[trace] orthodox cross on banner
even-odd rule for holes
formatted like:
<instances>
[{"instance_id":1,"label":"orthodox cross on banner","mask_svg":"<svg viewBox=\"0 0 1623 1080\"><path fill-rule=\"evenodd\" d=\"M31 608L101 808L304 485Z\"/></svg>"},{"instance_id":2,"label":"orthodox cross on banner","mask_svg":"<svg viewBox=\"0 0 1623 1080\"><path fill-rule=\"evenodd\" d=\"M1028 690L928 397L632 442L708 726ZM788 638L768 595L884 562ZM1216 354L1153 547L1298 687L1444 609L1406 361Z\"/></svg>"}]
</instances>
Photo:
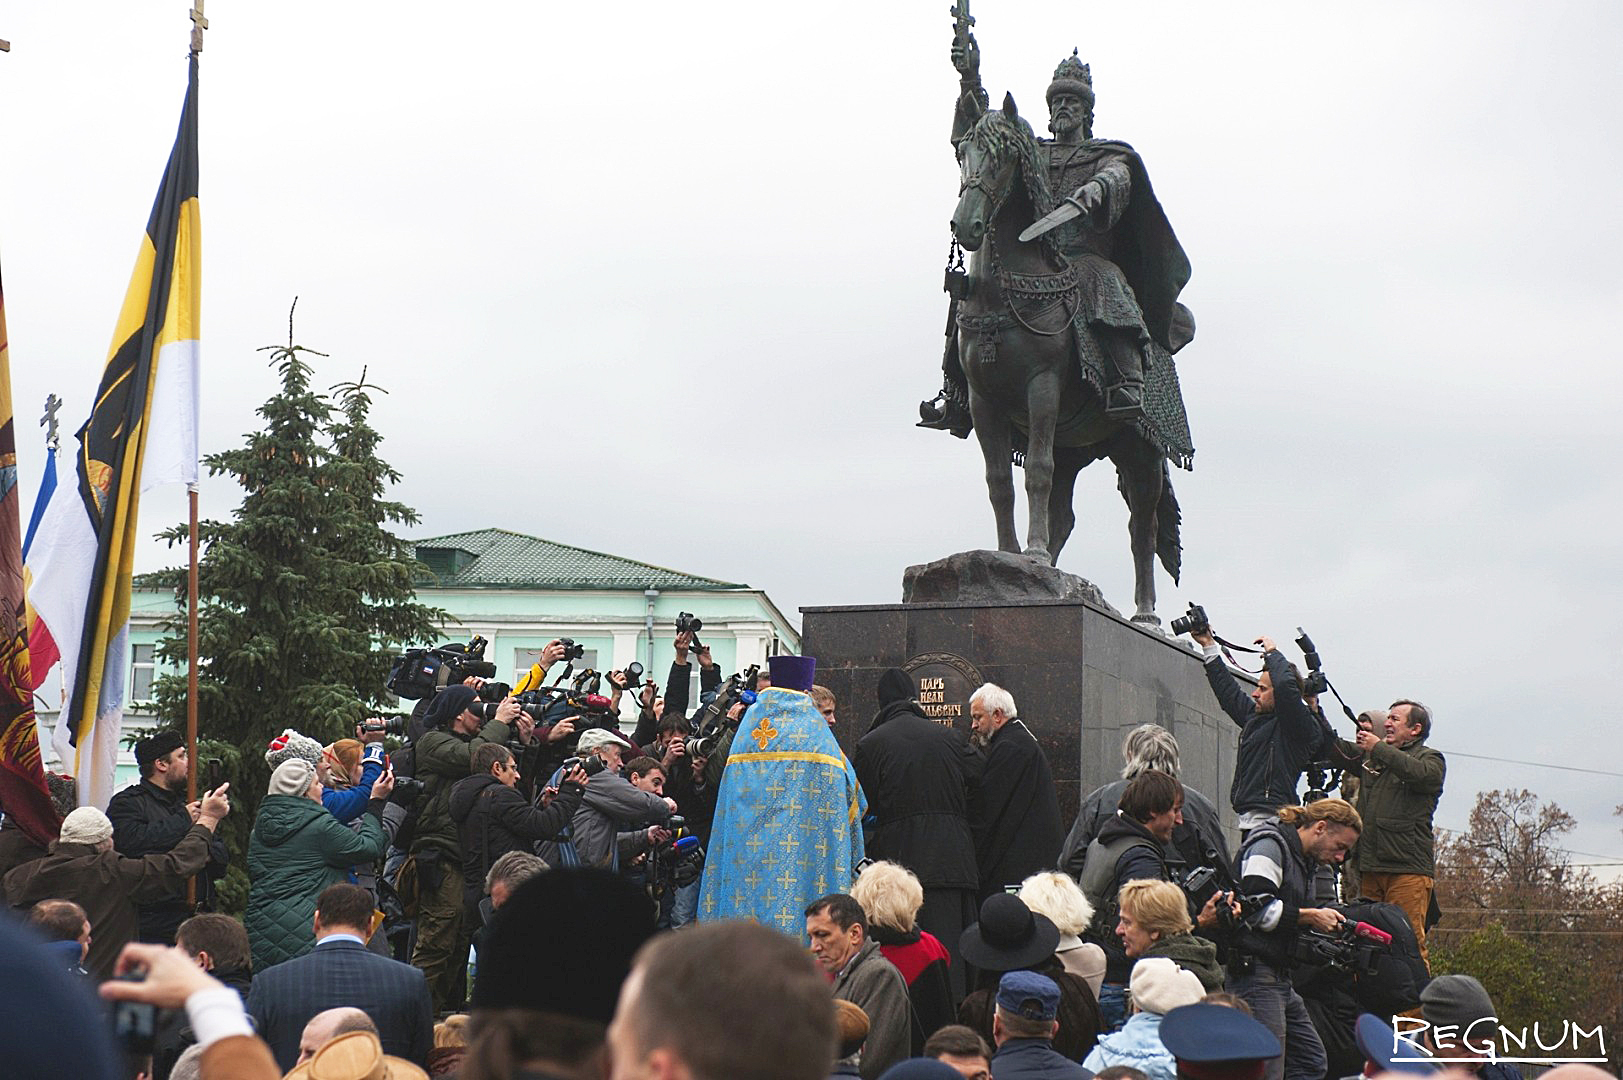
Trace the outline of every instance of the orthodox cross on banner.
<instances>
[{"instance_id":1,"label":"orthodox cross on banner","mask_svg":"<svg viewBox=\"0 0 1623 1080\"><path fill-rule=\"evenodd\" d=\"M40 426L47 428L47 445L52 452L56 451L59 445L59 423L57 415L62 403L61 399L53 393L48 395L45 404L45 410L39 422Z\"/></svg>"},{"instance_id":2,"label":"orthodox cross on banner","mask_svg":"<svg viewBox=\"0 0 1623 1080\"><path fill-rule=\"evenodd\" d=\"M189 13L189 18L194 24L191 36L191 51L195 55L203 50L203 33L208 27L208 22L204 15L204 6L205 0L194 0L195 5Z\"/></svg>"}]
</instances>

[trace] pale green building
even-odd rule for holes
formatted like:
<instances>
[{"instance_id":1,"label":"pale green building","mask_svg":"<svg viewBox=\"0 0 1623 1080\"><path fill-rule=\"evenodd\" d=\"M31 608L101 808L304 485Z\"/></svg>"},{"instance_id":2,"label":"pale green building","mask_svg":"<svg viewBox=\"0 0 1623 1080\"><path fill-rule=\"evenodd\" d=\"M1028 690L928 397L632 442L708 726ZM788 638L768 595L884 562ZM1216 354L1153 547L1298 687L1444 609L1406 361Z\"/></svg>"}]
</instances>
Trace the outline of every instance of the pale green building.
<instances>
[{"instance_id":1,"label":"pale green building","mask_svg":"<svg viewBox=\"0 0 1623 1080\"><path fill-rule=\"evenodd\" d=\"M762 590L505 530L486 529L415 541L417 556L427 570L418 583L418 600L450 615L439 643L487 638L486 659L497 665L497 678L511 683L533 663L549 640L568 636L586 649L574 667L610 671L637 660L663 688L674 654L672 644L677 614L690 611L704 622L699 636L725 675L765 661L770 655L799 652L799 631ZM126 736L151 726L151 692L155 676L167 670L153 655L166 623L178 617L171 592L137 588L132 599L131 636L132 643L131 702L123 722ZM56 725L60 693L42 686L38 714L47 769L56 767L49 733ZM121 753L118 788L138 778L132 753ZM624 719L635 719L629 696L623 703ZM691 700L697 704L697 668L695 664Z\"/></svg>"}]
</instances>

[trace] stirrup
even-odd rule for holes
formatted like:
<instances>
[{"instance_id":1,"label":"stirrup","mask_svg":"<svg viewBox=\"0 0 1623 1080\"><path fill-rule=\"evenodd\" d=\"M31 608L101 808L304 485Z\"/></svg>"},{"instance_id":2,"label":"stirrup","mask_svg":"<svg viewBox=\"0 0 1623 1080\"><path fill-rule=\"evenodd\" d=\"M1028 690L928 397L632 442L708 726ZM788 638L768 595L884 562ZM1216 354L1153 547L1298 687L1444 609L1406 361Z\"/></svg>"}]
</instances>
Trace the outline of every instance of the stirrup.
<instances>
[{"instance_id":1,"label":"stirrup","mask_svg":"<svg viewBox=\"0 0 1623 1080\"><path fill-rule=\"evenodd\" d=\"M920 403L921 420L916 426L928 429L947 431L957 438L966 439L973 428L973 422L966 408L943 393L934 399Z\"/></svg>"},{"instance_id":2,"label":"stirrup","mask_svg":"<svg viewBox=\"0 0 1623 1080\"><path fill-rule=\"evenodd\" d=\"M1145 415L1142 397L1142 385L1134 383L1119 383L1107 388L1105 396L1105 415L1117 420L1136 419Z\"/></svg>"}]
</instances>

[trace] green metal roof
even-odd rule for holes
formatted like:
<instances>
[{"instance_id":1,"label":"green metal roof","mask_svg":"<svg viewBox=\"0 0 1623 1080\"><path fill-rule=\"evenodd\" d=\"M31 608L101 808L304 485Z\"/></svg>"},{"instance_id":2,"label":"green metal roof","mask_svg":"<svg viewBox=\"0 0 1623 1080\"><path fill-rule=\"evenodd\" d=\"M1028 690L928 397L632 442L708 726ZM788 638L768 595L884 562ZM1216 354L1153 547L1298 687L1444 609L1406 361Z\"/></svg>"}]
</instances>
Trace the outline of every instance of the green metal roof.
<instances>
[{"instance_id":1,"label":"green metal roof","mask_svg":"<svg viewBox=\"0 0 1623 1080\"><path fill-rule=\"evenodd\" d=\"M473 587L631 590L659 589L726 590L748 589L747 585L722 581L500 529L487 529L414 541L417 557L430 571L418 584L450 588Z\"/></svg>"}]
</instances>

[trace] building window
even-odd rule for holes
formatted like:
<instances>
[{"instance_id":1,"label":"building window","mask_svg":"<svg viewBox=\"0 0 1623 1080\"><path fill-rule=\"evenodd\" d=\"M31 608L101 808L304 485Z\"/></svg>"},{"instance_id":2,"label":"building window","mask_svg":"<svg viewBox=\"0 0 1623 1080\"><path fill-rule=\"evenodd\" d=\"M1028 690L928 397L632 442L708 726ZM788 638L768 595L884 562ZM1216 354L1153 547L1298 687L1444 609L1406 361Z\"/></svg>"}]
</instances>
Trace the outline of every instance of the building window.
<instances>
[{"instance_id":1,"label":"building window","mask_svg":"<svg viewBox=\"0 0 1623 1080\"><path fill-rule=\"evenodd\" d=\"M525 675L540 660L542 649L514 649L514 670L512 678L515 683ZM575 673L591 668L595 670L597 663L597 649L586 649L581 657L573 662ZM563 669L561 665L555 665L549 674L549 682L557 678Z\"/></svg>"},{"instance_id":2,"label":"building window","mask_svg":"<svg viewBox=\"0 0 1623 1080\"><path fill-rule=\"evenodd\" d=\"M132 663L129 699L133 702L147 702L152 700L152 691L154 676L154 656L155 646L151 644L134 644L132 648Z\"/></svg>"},{"instance_id":3,"label":"building window","mask_svg":"<svg viewBox=\"0 0 1623 1080\"><path fill-rule=\"evenodd\" d=\"M512 681L516 683L539 661L542 650L538 649L515 649L514 656L514 668L512 674ZM502 674L498 671L498 678Z\"/></svg>"}]
</instances>

